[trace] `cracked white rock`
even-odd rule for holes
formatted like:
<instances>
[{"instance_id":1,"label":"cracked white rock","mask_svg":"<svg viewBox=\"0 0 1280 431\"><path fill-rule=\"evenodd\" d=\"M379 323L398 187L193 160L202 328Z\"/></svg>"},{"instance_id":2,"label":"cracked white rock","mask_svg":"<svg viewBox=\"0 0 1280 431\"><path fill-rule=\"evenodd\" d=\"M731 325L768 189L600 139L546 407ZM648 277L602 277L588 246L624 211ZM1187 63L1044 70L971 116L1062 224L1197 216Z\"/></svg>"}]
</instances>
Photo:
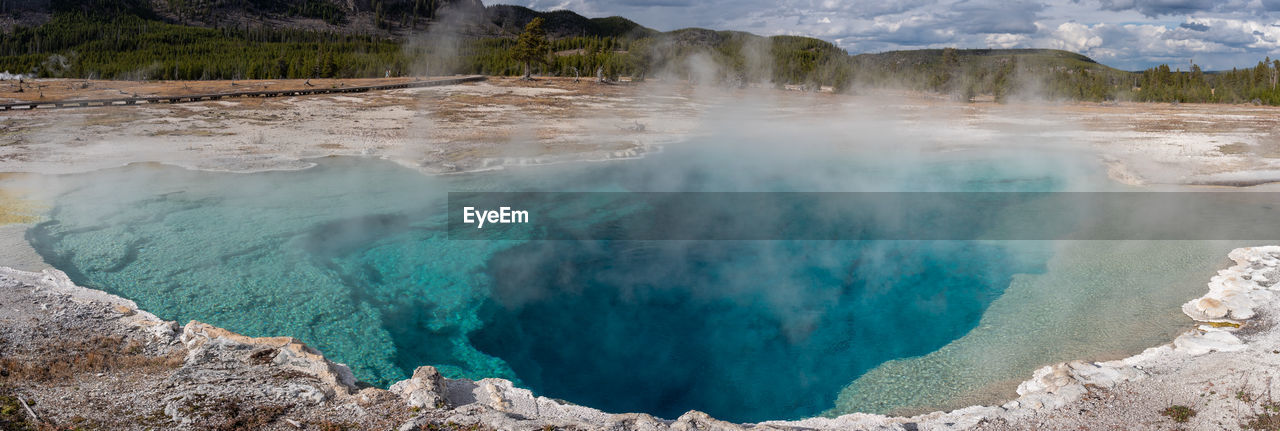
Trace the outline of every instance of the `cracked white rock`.
<instances>
[{"instance_id":1,"label":"cracked white rock","mask_svg":"<svg viewBox=\"0 0 1280 431\"><path fill-rule=\"evenodd\" d=\"M448 408L447 393L447 387L444 379L435 367L429 366L417 367L410 379L403 380L392 385L389 390L405 399L408 406L418 408Z\"/></svg>"}]
</instances>

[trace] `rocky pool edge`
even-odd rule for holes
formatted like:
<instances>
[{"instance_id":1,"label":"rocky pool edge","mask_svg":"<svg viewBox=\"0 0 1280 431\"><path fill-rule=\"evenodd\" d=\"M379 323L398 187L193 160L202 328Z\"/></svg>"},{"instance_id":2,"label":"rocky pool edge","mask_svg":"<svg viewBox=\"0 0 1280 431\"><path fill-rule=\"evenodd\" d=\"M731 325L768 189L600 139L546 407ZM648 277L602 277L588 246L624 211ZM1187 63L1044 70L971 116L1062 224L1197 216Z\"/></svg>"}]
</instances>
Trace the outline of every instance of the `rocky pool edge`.
<instances>
[{"instance_id":1,"label":"rocky pool edge","mask_svg":"<svg viewBox=\"0 0 1280 431\"><path fill-rule=\"evenodd\" d=\"M1280 338L1276 325L1260 317L1280 311L1275 292L1280 290L1280 246L1236 248L1227 255L1236 264L1221 271L1208 282L1208 292L1184 304L1182 309L1196 324L1170 342L1125 359L1101 362L1078 360L1041 367L1017 387L1018 398L999 406L976 406L904 417L857 413L836 417L740 424L721 421L699 411L690 411L672 421L641 413L613 414L533 394L505 379L489 378L476 381L444 378L431 366L418 367L411 378L397 382L385 390L359 383L347 366L327 360L322 353L290 337L248 337L194 320L182 326L139 309L133 301L95 289L78 286L56 268L33 273L0 266L0 289L27 289L79 304L113 310L120 326L143 334L159 344L185 348L185 363L190 364L198 358L228 351L276 351L267 365L302 374L323 384L301 395L312 402L340 404L356 399L367 399L392 394L416 415L399 426L400 430L416 430L430 424L452 423L464 426L476 425L501 430L564 428L611 430L681 430L704 429L727 430L956 430L969 429L994 420L1014 422L1071 405L1095 388L1111 388L1150 379L1173 369L1198 366L1196 360L1210 353L1241 354L1249 349L1249 340Z\"/></svg>"}]
</instances>

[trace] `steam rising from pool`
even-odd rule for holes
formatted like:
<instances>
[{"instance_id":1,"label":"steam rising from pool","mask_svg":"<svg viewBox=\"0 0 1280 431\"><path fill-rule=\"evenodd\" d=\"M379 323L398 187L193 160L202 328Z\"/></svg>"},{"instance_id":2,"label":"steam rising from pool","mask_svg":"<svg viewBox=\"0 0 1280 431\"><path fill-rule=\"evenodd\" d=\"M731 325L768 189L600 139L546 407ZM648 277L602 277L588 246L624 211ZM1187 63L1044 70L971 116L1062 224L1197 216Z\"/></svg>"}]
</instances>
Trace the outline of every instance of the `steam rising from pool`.
<instances>
[{"instance_id":1,"label":"steam rising from pool","mask_svg":"<svg viewBox=\"0 0 1280 431\"><path fill-rule=\"evenodd\" d=\"M1104 186L1094 159L1080 154L1002 150L911 153L898 159L872 147L855 151L818 141L779 148L780 136L744 136L734 140L688 144L636 161L572 164L433 178L388 162L363 159L325 159L306 171L224 174L142 165L56 178L59 192L47 221L28 231L28 238L45 259L81 284L115 292L168 319L197 319L254 336L291 335L351 366L359 378L382 386L408 376L417 365L436 365L447 377L504 377L544 395L611 411L641 411L671 418L693 408L736 422L796 418L826 413L845 392L835 413L939 405L963 392L942 386L934 395L883 399L856 395L923 385L955 370L940 366L886 380L879 368L946 349L978 326L988 308L1018 279L1044 273L1056 250L1052 243L1029 241L450 241L445 232L444 196L447 191L1052 191ZM882 386L849 385L865 374ZM997 383L1001 376L967 382L978 385ZM734 153L733 165L719 162Z\"/></svg>"}]
</instances>

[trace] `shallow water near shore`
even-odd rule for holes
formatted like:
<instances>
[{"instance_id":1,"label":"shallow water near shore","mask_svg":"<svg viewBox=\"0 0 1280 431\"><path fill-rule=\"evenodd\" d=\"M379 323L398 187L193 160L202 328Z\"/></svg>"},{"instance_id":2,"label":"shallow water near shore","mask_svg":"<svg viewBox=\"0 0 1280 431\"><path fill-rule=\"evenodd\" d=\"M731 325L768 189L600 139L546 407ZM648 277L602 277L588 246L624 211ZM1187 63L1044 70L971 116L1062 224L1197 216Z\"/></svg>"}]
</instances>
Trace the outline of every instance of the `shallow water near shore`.
<instances>
[{"instance_id":1,"label":"shallow water near shore","mask_svg":"<svg viewBox=\"0 0 1280 431\"><path fill-rule=\"evenodd\" d=\"M918 154L899 160L863 152L763 151L738 156L732 166L717 161L725 148L689 145L634 161L570 164L452 176L427 176L386 161L330 157L303 171L236 174L189 171L167 166L140 165L51 179L58 186L46 221L27 231L27 238L44 259L82 284L119 294L166 319L200 320L253 336L294 335L352 368L360 379L384 386L409 375L418 365L435 365L448 377L505 377L540 394L614 412L642 411L670 419L692 408L735 422L798 418L820 414L941 406L966 395L966 390L1023 376L1038 365L1090 353L1091 328L1127 326L1119 351L1166 341L1176 306L1204 282L1197 278L1224 255L1192 243L1162 255L1148 251L1170 248L1156 244L1089 249L1039 241L451 241L445 230L445 195L451 191L1049 191L1109 188L1095 160L1083 154L992 150ZM1097 294L1123 280L1124 297L1148 305L1114 317L1117 308L1089 306ZM1033 308L1057 311L1038 314L1031 335L1009 344L1009 334L1024 333L1022 316ZM983 368L978 353L992 348L1017 358ZM1160 277L1133 276L1152 262L1166 266ZM1089 289L1061 289L1064 284L1094 286Z\"/></svg>"}]
</instances>

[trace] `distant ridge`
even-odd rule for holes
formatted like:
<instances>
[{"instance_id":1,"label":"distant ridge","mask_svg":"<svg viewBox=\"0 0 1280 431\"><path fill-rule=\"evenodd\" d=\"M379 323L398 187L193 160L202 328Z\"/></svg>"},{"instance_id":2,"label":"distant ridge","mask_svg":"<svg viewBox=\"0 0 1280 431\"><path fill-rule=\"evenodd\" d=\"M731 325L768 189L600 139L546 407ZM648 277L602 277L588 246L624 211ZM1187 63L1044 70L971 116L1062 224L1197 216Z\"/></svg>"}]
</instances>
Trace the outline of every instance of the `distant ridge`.
<instances>
[{"instance_id":1,"label":"distant ridge","mask_svg":"<svg viewBox=\"0 0 1280 431\"><path fill-rule=\"evenodd\" d=\"M1049 58L1056 58L1079 61L1087 63L1100 64L1091 58L1082 54L1068 51L1052 49L1041 49L1029 48L1027 49L954 49L957 55L963 57L985 57L1019 55L1035 56ZM899 50L876 53L858 54L862 56L887 58L891 61L926 62L942 56L944 49L920 49L916 50Z\"/></svg>"},{"instance_id":2,"label":"distant ridge","mask_svg":"<svg viewBox=\"0 0 1280 431\"><path fill-rule=\"evenodd\" d=\"M569 10L559 10L544 12L536 11L526 7L510 5L495 5L486 8L486 19L500 30L502 35L515 35L521 32L523 27L535 18L544 18L544 27L549 36L558 38L579 36L594 37L651 37L659 32L643 26L623 17L615 16L604 18L588 18Z\"/></svg>"},{"instance_id":3,"label":"distant ridge","mask_svg":"<svg viewBox=\"0 0 1280 431\"><path fill-rule=\"evenodd\" d=\"M1064 50L1027 48L1029 49L935 49L903 50L858 54L853 56L855 63L867 66L898 68L908 67L913 68L927 68L941 65L946 59L947 52L951 52L958 64L979 64L987 66L997 65L1004 62L1015 61L1034 64L1046 68L1067 68L1087 70L1102 73L1128 73L1105 65L1085 55Z\"/></svg>"},{"instance_id":4,"label":"distant ridge","mask_svg":"<svg viewBox=\"0 0 1280 431\"><path fill-rule=\"evenodd\" d=\"M476 37L515 37L533 18L542 18L548 35L554 39L577 37L615 38L658 38L677 46L696 47L713 47L771 39L798 42L812 49L824 51L843 51L829 42L801 36L783 36L765 37L739 31L688 28L662 32L644 26L624 17L588 18L570 10L537 11L523 6L503 4L485 6L481 0L214 0L192 1L152 0L0 0L0 13L11 15L18 24L30 26L43 24L53 12L77 12L93 14L127 14L189 26L212 27L299 29L361 34L379 34L391 37L406 36L431 29L435 25L447 25L450 31ZM954 51L962 58L998 58L1015 56L1043 61L1060 61L1074 65L1101 65L1087 56L1066 51L1043 49L962 49ZM943 49L921 49L859 54L854 59L862 63L912 65L936 64L942 60Z\"/></svg>"}]
</instances>

